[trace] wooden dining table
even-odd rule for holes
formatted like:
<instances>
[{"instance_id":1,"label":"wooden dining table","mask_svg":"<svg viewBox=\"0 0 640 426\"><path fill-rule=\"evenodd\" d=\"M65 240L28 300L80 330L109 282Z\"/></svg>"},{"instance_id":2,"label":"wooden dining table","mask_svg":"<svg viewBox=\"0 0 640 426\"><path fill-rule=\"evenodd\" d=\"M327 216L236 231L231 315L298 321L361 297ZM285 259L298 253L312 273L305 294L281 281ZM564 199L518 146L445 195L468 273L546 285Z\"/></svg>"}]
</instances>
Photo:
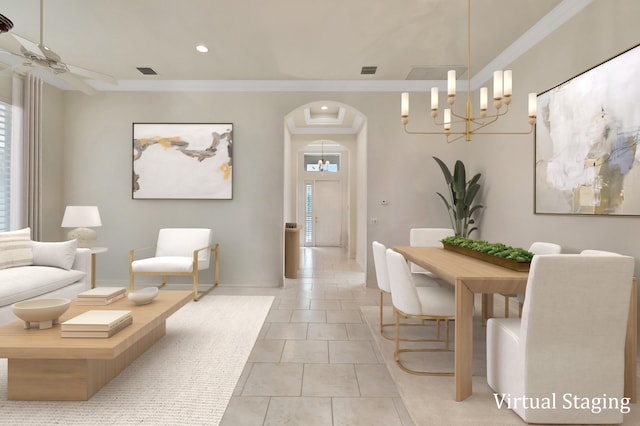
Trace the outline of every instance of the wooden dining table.
<instances>
[{"instance_id":1,"label":"wooden dining table","mask_svg":"<svg viewBox=\"0 0 640 426\"><path fill-rule=\"evenodd\" d=\"M462 401L472 394L473 325L474 294L482 294L484 316L488 318L493 315L493 293L513 294L524 293L528 277L528 272L519 272L438 247L399 246L393 248L408 260L430 271L455 288L456 319L455 324L454 364L455 400ZM637 281L633 280L625 347L625 366L624 395L630 398L632 403L636 401L637 387L636 373L637 369Z\"/></svg>"}]
</instances>

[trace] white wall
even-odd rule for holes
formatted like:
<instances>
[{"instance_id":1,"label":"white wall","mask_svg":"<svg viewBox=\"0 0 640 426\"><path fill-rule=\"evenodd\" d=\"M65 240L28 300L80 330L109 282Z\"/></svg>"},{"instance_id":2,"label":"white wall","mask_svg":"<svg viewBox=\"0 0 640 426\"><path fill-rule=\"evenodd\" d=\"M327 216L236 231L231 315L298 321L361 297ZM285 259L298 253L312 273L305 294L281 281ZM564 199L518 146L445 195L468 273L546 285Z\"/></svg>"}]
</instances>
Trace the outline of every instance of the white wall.
<instances>
[{"instance_id":1,"label":"white wall","mask_svg":"<svg viewBox=\"0 0 640 426\"><path fill-rule=\"evenodd\" d=\"M91 96L70 92L64 94L63 115L65 169L63 189L59 192L64 204L94 204L100 207L103 222L96 245L108 247L109 251L98 256L97 283L126 282L128 271L128 250L153 243L159 226L208 226L214 228L216 240L221 243L221 280L222 284L270 286L280 285L282 278L282 230L284 223L284 139L283 118L291 109L319 98L317 93L151 93L143 92L101 93ZM132 122L232 122L234 126L234 200L221 201L195 200L131 200L131 142ZM377 150L395 140L400 131L397 115L397 93L339 93L320 97L353 105L375 124L375 130L369 132L369 149ZM406 224L399 223L403 236L409 234ZM391 169L378 169L378 173L388 173L392 179ZM412 215L423 208L416 205L411 211ZM212 280L206 273L202 281ZM415 203L415 197L409 196L411 203Z\"/></svg>"}]
</instances>

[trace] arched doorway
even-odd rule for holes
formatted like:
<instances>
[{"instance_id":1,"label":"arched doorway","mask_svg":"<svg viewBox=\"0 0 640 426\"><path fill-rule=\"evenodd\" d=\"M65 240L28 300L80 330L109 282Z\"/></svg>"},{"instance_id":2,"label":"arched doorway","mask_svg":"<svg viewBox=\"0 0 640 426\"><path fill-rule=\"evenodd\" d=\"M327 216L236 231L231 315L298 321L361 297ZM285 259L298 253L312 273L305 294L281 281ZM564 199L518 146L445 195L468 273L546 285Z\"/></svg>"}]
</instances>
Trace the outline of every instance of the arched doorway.
<instances>
[{"instance_id":1,"label":"arched doorway","mask_svg":"<svg viewBox=\"0 0 640 426\"><path fill-rule=\"evenodd\" d=\"M284 153L284 222L295 222L303 227L300 237L300 246L333 246L344 247L348 256L354 259L366 270L366 162L367 132L366 117L352 107L333 101L318 101L298 107L286 116L284 122L285 146ZM334 158L334 171L317 171L317 160L324 155L327 159ZM307 197L312 197L310 206Z\"/></svg>"}]
</instances>

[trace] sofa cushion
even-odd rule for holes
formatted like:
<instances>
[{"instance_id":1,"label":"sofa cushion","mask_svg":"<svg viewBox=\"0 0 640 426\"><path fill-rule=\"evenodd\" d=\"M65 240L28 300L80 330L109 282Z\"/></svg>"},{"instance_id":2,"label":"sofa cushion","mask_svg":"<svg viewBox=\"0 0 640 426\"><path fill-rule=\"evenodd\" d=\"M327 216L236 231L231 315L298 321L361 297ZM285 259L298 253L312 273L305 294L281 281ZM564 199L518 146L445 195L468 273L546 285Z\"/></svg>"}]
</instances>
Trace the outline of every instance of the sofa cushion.
<instances>
[{"instance_id":1,"label":"sofa cushion","mask_svg":"<svg viewBox=\"0 0 640 426\"><path fill-rule=\"evenodd\" d=\"M11 267L31 265L33 261L33 256L31 239L30 234L30 228L25 228L18 231L0 232L0 269L3 269Z\"/></svg>"},{"instance_id":2,"label":"sofa cushion","mask_svg":"<svg viewBox=\"0 0 640 426\"><path fill-rule=\"evenodd\" d=\"M84 272L75 270L65 270L60 268L47 266L23 266L0 270L0 306L9 305L19 301L29 299L63 287L73 283L83 278L85 274Z\"/></svg>"},{"instance_id":3,"label":"sofa cushion","mask_svg":"<svg viewBox=\"0 0 640 426\"><path fill-rule=\"evenodd\" d=\"M77 246L77 240L72 240L61 242L43 242L33 241L33 265L42 266L49 266L56 267L68 270L72 267L75 258Z\"/></svg>"}]
</instances>

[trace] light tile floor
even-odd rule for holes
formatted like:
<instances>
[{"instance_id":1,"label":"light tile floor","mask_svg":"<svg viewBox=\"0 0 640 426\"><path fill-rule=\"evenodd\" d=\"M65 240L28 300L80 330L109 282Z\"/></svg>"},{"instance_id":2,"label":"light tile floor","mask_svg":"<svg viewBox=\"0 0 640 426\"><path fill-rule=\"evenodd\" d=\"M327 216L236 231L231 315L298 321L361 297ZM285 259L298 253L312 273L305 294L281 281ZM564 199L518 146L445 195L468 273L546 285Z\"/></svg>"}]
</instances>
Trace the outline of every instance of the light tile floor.
<instances>
[{"instance_id":1,"label":"light tile floor","mask_svg":"<svg viewBox=\"0 0 640 426\"><path fill-rule=\"evenodd\" d=\"M275 301L222 420L222 426L254 425L356 425L407 426L413 424L360 311L361 306L378 306L379 290L365 287L364 274L354 260L348 258L344 249L334 248L302 248L301 253L301 268L298 279L287 279L283 288L275 289L220 287L214 291L220 294L269 294L275 296Z\"/></svg>"}]
</instances>

